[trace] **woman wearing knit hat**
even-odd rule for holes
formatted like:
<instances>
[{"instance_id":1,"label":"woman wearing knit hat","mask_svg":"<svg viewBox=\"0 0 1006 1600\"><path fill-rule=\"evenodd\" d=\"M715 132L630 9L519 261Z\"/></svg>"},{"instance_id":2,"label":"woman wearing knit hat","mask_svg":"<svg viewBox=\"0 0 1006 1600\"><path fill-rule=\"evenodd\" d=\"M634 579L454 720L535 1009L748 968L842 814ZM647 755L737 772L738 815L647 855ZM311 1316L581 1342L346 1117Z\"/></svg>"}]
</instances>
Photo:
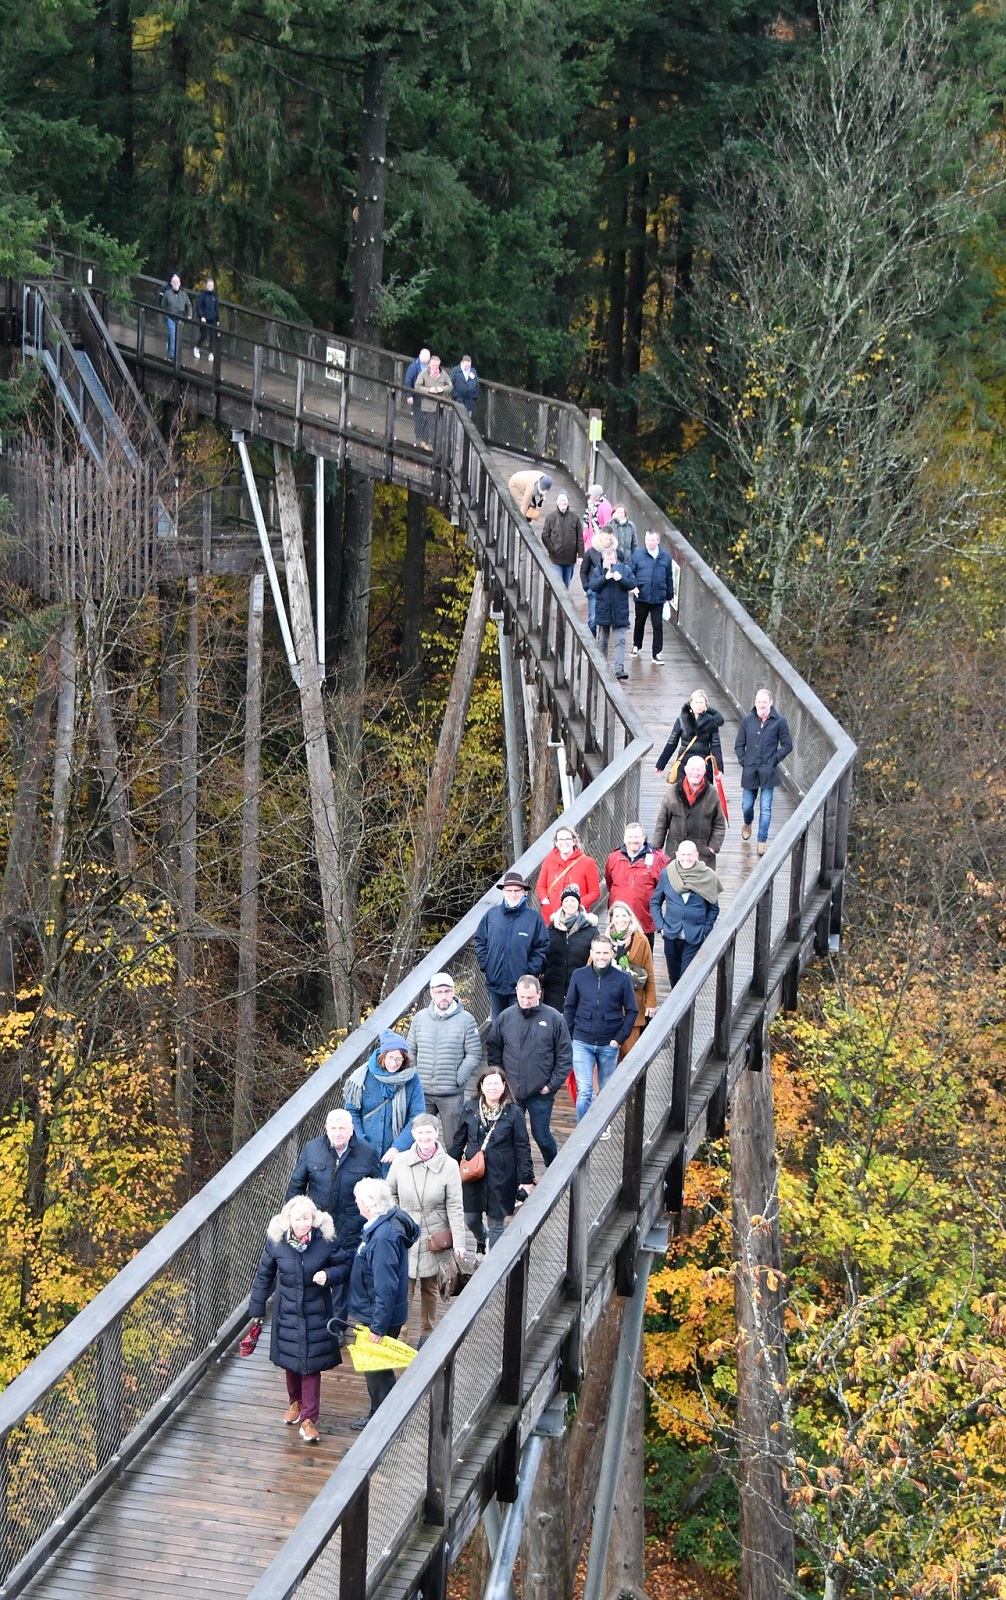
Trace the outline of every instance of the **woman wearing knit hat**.
<instances>
[{"instance_id":1,"label":"woman wearing knit hat","mask_svg":"<svg viewBox=\"0 0 1006 1600\"><path fill-rule=\"evenodd\" d=\"M356 1069L347 1079L344 1098L358 1136L370 1142L381 1155L382 1170L386 1176L397 1156L412 1144L411 1126L412 1118L426 1109L421 1081L410 1059L406 1040L390 1030L384 1030L366 1065Z\"/></svg>"}]
</instances>

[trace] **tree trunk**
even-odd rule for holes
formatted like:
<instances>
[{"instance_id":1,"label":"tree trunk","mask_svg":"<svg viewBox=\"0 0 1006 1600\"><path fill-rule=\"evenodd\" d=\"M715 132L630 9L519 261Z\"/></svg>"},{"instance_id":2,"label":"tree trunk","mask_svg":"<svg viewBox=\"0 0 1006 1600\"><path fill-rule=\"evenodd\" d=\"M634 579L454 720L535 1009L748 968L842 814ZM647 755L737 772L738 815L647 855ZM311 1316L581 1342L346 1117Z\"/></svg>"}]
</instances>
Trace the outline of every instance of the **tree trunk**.
<instances>
[{"instance_id":1,"label":"tree trunk","mask_svg":"<svg viewBox=\"0 0 1006 1600\"><path fill-rule=\"evenodd\" d=\"M439 849L464 729L479 664L489 605L488 591L476 575L429 784L425 811L416 818L416 831L411 872L402 899L383 989L387 995L415 963L419 924L425 896Z\"/></svg>"},{"instance_id":2,"label":"tree trunk","mask_svg":"<svg viewBox=\"0 0 1006 1600\"><path fill-rule=\"evenodd\" d=\"M405 691L409 705L414 710L419 702L421 658L421 630L423 615L426 551L426 498L417 491L409 490L407 500L406 538L402 590L402 676L406 680Z\"/></svg>"},{"instance_id":3,"label":"tree trunk","mask_svg":"<svg viewBox=\"0 0 1006 1600\"><path fill-rule=\"evenodd\" d=\"M256 1040L257 939L259 883L259 796L261 776L261 736L264 581L262 573L256 573L250 582L248 611L244 763L242 797L242 871L239 928L238 974L232 1151L237 1152L255 1131L254 1107Z\"/></svg>"},{"instance_id":4,"label":"tree trunk","mask_svg":"<svg viewBox=\"0 0 1006 1600\"><path fill-rule=\"evenodd\" d=\"M50 845L50 875L53 880L63 875L65 864L67 817L72 777L73 750L76 710L76 679L77 663L75 618L72 606L68 606L59 648L59 677L53 771L52 826Z\"/></svg>"},{"instance_id":5,"label":"tree trunk","mask_svg":"<svg viewBox=\"0 0 1006 1600\"><path fill-rule=\"evenodd\" d=\"M185 689L181 719L179 887L178 894L177 979L178 990L175 1089L175 1107L183 1127L191 1132L193 1107L195 990L195 940L197 841L198 696L198 602L197 579L188 579L184 671Z\"/></svg>"},{"instance_id":6,"label":"tree trunk","mask_svg":"<svg viewBox=\"0 0 1006 1600\"><path fill-rule=\"evenodd\" d=\"M610 252L608 270L608 310L606 380L610 388L619 389L623 382L625 290L625 241L629 209L629 139L630 125L628 113L620 109L616 122L613 185L615 190L612 207Z\"/></svg>"},{"instance_id":7,"label":"tree trunk","mask_svg":"<svg viewBox=\"0 0 1006 1600\"><path fill-rule=\"evenodd\" d=\"M40 662L38 684L24 742L24 757L18 780L0 900L0 1013L11 1009L15 1003L16 987L14 926L19 910L27 907L34 848L35 828L44 771L47 763L50 728L57 693L60 658L60 638L55 634L47 643Z\"/></svg>"},{"instance_id":8,"label":"tree trunk","mask_svg":"<svg viewBox=\"0 0 1006 1600\"><path fill-rule=\"evenodd\" d=\"M644 1581L644 1498L645 1476L644 1441L645 1405L642 1369L642 1348L637 1353L632 1385L605 1571L604 1593L610 1595L625 1587L642 1589Z\"/></svg>"},{"instance_id":9,"label":"tree trunk","mask_svg":"<svg viewBox=\"0 0 1006 1600\"><path fill-rule=\"evenodd\" d=\"M331 756L314 631L302 527L290 454L286 446L275 444L274 458L291 627L300 673L299 686L309 789L336 1026L348 1029L353 1017L353 971L352 920L348 905L343 837L337 808Z\"/></svg>"},{"instance_id":10,"label":"tree trunk","mask_svg":"<svg viewBox=\"0 0 1006 1600\"><path fill-rule=\"evenodd\" d=\"M380 336L379 307L382 282L387 178L386 150L388 117L387 88L388 57L384 50L375 50L367 58L364 70L355 268L353 333L356 339L367 344L378 344Z\"/></svg>"},{"instance_id":11,"label":"tree trunk","mask_svg":"<svg viewBox=\"0 0 1006 1600\"><path fill-rule=\"evenodd\" d=\"M96 610L93 601L89 595L84 601L83 614L84 631L88 660L92 709L98 750L99 764L104 786L104 799L112 835L114 860L119 877L126 883L132 878L135 861L135 844L129 811L128 790L121 771L118 745Z\"/></svg>"},{"instance_id":12,"label":"tree trunk","mask_svg":"<svg viewBox=\"0 0 1006 1600\"><path fill-rule=\"evenodd\" d=\"M730 1122L733 1239L735 1259L735 1308L737 1324L737 1424L740 1490L741 1586L742 1600L777 1600L795 1590L795 1557L790 1510L784 1482L788 1437L786 1405L787 1372L784 1329L784 1307L770 1057L765 1039L763 1070L743 1072L735 1090Z\"/></svg>"},{"instance_id":13,"label":"tree trunk","mask_svg":"<svg viewBox=\"0 0 1006 1600\"><path fill-rule=\"evenodd\" d=\"M578 1397L575 1421L570 1431L568 1478L570 1490L567 1506L566 1530L569 1541L569 1569L576 1573L592 1514L602 1459L609 1395L619 1345L625 1300L614 1295L593 1333L585 1362L585 1375Z\"/></svg>"},{"instance_id":14,"label":"tree trunk","mask_svg":"<svg viewBox=\"0 0 1006 1600\"><path fill-rule=\"evenodd\" d=\"M565 1600L572 1594L576 1573L571 1565L567 1526L569 1435L568 1428L560 1438L546 1438L529 1508L521 1548L521 1600Z\"/></svg>"}]
</instances>

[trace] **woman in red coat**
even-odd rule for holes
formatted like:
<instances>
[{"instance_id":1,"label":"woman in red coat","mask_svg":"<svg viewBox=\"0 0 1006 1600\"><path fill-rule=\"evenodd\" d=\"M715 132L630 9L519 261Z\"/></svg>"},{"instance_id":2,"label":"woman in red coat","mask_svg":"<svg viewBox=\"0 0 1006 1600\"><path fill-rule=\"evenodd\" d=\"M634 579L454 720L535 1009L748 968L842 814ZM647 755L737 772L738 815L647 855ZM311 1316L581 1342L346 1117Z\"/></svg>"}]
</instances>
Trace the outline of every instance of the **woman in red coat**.
<instances>
[{"instance_id":1,"label":"woman in red coat","mask_svg":"<svg viewBox=\"0 0 1006 1600\"><path fill-rule=\"evenodd\" d=\"M578 889L582 911L589 912L600 896L599 873L595 860L585 854L575 831L567 825L558 825L553 840L553 848L544 859L536 885L536 893L542 914L547 922L559 910L563 888L572 884Z\"/></svg>"}]
</instances>

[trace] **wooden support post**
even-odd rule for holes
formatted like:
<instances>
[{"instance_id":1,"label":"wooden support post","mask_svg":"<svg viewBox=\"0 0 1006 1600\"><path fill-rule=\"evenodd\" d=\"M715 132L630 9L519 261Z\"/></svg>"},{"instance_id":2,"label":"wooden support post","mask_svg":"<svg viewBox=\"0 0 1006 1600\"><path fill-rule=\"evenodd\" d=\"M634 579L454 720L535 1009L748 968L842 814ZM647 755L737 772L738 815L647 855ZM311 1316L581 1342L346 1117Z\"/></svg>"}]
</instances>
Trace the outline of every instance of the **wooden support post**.
<instances>
[{"instance_id":1,"label":"wooden support post","mask_svg":"<svg viewBox=\"0 0 1006 1600\"><path fill-rule=\"evenodd\" d=\"M254 1103L256 1048L257 939L259 883L259 799L261 776L261 735L264 574L256 572L250 583L248 611L244 762L242 797L242 871L240 904L234 1096L231 1150L238 1151L255 1131Z\"/></svg>"},{"instance_id":2,"label":"wooden support post","mask_svg":"<svg viewBox=\"0 0 1006 1600\"><path fill-rule=\"evenodd\" d=\"M735 1308L737 1324L737 1449L740 1466L741 1531L741 1592L744 1600L773 1600L794 1590L795 1560L790 1512L784 1477L787 1443L784 1402L787 1380L784 1325L785 1296L782 1273L771 1069L767 1037L761 1041L762 1072L742 1072L734 1092L730 1129L733 1239L735 1262Z\"/></svg>"}]
</instances>

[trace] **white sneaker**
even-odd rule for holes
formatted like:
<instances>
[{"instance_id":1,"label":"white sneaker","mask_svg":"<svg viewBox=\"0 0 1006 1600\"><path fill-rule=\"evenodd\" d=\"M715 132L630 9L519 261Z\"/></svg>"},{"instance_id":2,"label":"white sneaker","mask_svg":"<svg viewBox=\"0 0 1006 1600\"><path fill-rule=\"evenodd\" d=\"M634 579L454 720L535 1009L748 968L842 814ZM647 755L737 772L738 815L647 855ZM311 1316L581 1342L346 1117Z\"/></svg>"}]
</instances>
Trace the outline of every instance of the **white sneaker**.
<instances>
[{"instance_id":1,"label":"white sneaker","mask_svg":"<svg viewBox=\"0 0 1006 1600\"><path fill-rule=\"evenodd\" d=\"M653 660L654 664L664 665L664 659L661 654L653 655Z\"/></svg>"},{"instance_id":2,"label":"white sneaker","mask_svg":"<svg viewBox=\"0 0 1006 1600\"><path fill-rule=\"evenodd\" d=\"M610 1126L605 1128L600 1137L599 1142L603 1142L611 1139L612 1135Z\"/></svg>"},{"instance_id":3,"label":"white sneaker","mask_svg":"<svg viewBox=\"0 0 1006 1600\"><path fill-rule=\"evenodd\" d=\"M193 351L194 359L198 361L200 358L200 351L197 346Z\"/></svg>"},{"instance_id":4,"label":"white sneaker","mask_svg":"<svg viewBox=\"0 0 1006 1600\"><path fill-rule=\"evenodd\" d=\"M212 351L209 351L207 358L209 362L213 362L214 358L214 355Z\"/></svg>"},{"instance_id":5,"label":"white sneaker","mask_svg":"<svg viewBox=\"0 0 1006 1600\"><path fill-rule=\"evenodd\" d=\"M631 654L634 656L638 656L640 653L640 647L633 645Z\"/></svg>"}]
</instances>

